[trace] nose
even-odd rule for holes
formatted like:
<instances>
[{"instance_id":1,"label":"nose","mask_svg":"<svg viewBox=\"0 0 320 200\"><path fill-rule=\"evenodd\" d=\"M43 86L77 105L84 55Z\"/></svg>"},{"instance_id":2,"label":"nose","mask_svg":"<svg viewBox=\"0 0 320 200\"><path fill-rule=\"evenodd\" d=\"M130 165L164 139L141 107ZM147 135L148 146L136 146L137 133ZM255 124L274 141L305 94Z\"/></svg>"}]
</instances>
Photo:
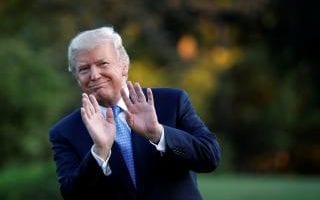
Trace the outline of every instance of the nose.
<instances>
[{"instance_id":1,"label":"nose","mask_svg":"<svg viewBox=\"0 0 320 200\"><path fill-rule=\"evenodd\" d=\"M100 78L100 72L98 68L94 65L91 67L91 71L90 78L91 80L95 80Z\"/></svg>"}]
</instances>

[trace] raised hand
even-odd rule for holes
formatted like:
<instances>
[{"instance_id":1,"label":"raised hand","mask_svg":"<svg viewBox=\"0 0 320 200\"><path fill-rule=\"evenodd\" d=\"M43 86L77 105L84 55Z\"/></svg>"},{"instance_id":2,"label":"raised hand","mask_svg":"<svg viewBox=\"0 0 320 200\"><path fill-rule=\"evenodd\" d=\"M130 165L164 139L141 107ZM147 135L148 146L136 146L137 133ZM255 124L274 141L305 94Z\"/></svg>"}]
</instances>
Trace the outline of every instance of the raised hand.
<instances>
[{"instance_id":1,"label":"raised hand","mask_svg":"<svg viewBox=\"0 0 320 200\"><path fill-rule=\"evenodd\" d=\"M129 90L129 94L130 98L128 97L123 89L121 91L121 95L128 109L126 113L126 118L127 122L131 129L145 137L149 140L155 143L159 142L161 136L161 132L162 128L158 121L154 106L153 95L151 89L147 87L147 100L143 93L140 84L135 82L134 87L130 81L127 84Z\"/></svg>"},{"instance_id":2,"label":"raised hand","mask_svg":"<svg viewBox=\"0 0 320 200\"><path fill-rule=\"evenodd\" d=\"M107 107L107 113L106 120L103 116L100 111L98 103L96 99L93 95L88 95L84 93L82 97L81 117L94 143L94 150L99 156L105 160L107 158L111 148L115 139L116 126L114 121L112 109Z\"/></svg>"}]
</instances>

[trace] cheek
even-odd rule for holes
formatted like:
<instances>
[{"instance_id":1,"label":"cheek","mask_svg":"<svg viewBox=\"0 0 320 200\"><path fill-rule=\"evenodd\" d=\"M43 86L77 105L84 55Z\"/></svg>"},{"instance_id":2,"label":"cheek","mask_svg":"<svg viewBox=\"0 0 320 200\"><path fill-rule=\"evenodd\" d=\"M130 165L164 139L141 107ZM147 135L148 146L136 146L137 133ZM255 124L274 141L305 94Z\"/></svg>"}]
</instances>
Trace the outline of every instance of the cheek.
<instances>
[{"instance_id":1,"label":"cheek","mask_svg":"<svg viewBox=\"0 0 320 200\"><path fill-rule=\"evenodd\" d=\"M120 75L118 75L116 81L115 85L116 83L116 87L121 88L124 80L124 77Z\"/></svg>"},{"instance_id":2,"label":"cheek","mask_svg":"<svg viewBox=\"0 0 320 200\"><path fill-rule=\"evenodd\" d=\"M84 78L79 78L79 77L76 79L79 86L83 89L85 89L87 87L88 83L88 81Z\"/></svg>"},{"instance_id":3,"label":"cheek","mask_svg":"<svg viewBox=\"0 0 320 200\"><path fill-rule=\"evenodd\" d=\"M123 80L123 76L122 75L119 71L116 71L111 74L110 75L111 79L112 77L112 82L116 85L117 85L121 84Z\"/></svg>"}]
</instances>

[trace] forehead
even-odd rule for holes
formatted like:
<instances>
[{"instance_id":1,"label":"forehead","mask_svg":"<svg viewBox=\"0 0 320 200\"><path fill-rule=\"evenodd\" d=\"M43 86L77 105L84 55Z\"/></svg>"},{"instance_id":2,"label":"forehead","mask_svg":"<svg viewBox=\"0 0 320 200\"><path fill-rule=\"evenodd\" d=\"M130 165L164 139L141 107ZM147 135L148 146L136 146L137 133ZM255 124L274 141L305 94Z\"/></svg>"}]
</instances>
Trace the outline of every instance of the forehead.
<instances>
[{"instance_id":1,"label":"forehead","mask_svg":"<svg viewBox=\"0 0 320 200\"><path fill-rule=\"evenodd\" d=\"M95 62L99 60L106 60L110 62L116 62L118 59L118 55L115 47L113 42L108 40L108 41L101 42L101 44L99 44L92 48L79 50L75 55L75 59L76 65L82 64L86 64Z\"/></svg>"}]
</instances>

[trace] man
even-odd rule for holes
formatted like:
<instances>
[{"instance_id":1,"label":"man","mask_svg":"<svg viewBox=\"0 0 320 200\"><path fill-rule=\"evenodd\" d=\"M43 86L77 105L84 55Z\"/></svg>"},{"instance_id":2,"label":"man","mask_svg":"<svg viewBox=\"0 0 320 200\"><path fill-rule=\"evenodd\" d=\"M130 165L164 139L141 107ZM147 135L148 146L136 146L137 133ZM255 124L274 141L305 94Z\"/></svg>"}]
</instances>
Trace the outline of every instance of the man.
<instances>
[{"instance_id":1,"label":"man","mask_svg":"<svg viewBox=\"0 0 320 200\"><path fill-rule=\"evenodd\" d=\"M166 88L142 89L138 83L133 84L128 80L129 58L122 44L121 37L109 26L82 32L71 41L68 51L69 69L72 72L83 92L82 99L82 107L65 117L52 127L49 135L56 164L58 180L60 184L60 189L64 199L121 199L128 200L135 199L192 200L201 199L197 184L195 172L211 172L217 167L220 159L220 152L218 143L214 134L210 132L197 115L191 104L187 95L183 90Z\"/></svg>"}]
</instances>

